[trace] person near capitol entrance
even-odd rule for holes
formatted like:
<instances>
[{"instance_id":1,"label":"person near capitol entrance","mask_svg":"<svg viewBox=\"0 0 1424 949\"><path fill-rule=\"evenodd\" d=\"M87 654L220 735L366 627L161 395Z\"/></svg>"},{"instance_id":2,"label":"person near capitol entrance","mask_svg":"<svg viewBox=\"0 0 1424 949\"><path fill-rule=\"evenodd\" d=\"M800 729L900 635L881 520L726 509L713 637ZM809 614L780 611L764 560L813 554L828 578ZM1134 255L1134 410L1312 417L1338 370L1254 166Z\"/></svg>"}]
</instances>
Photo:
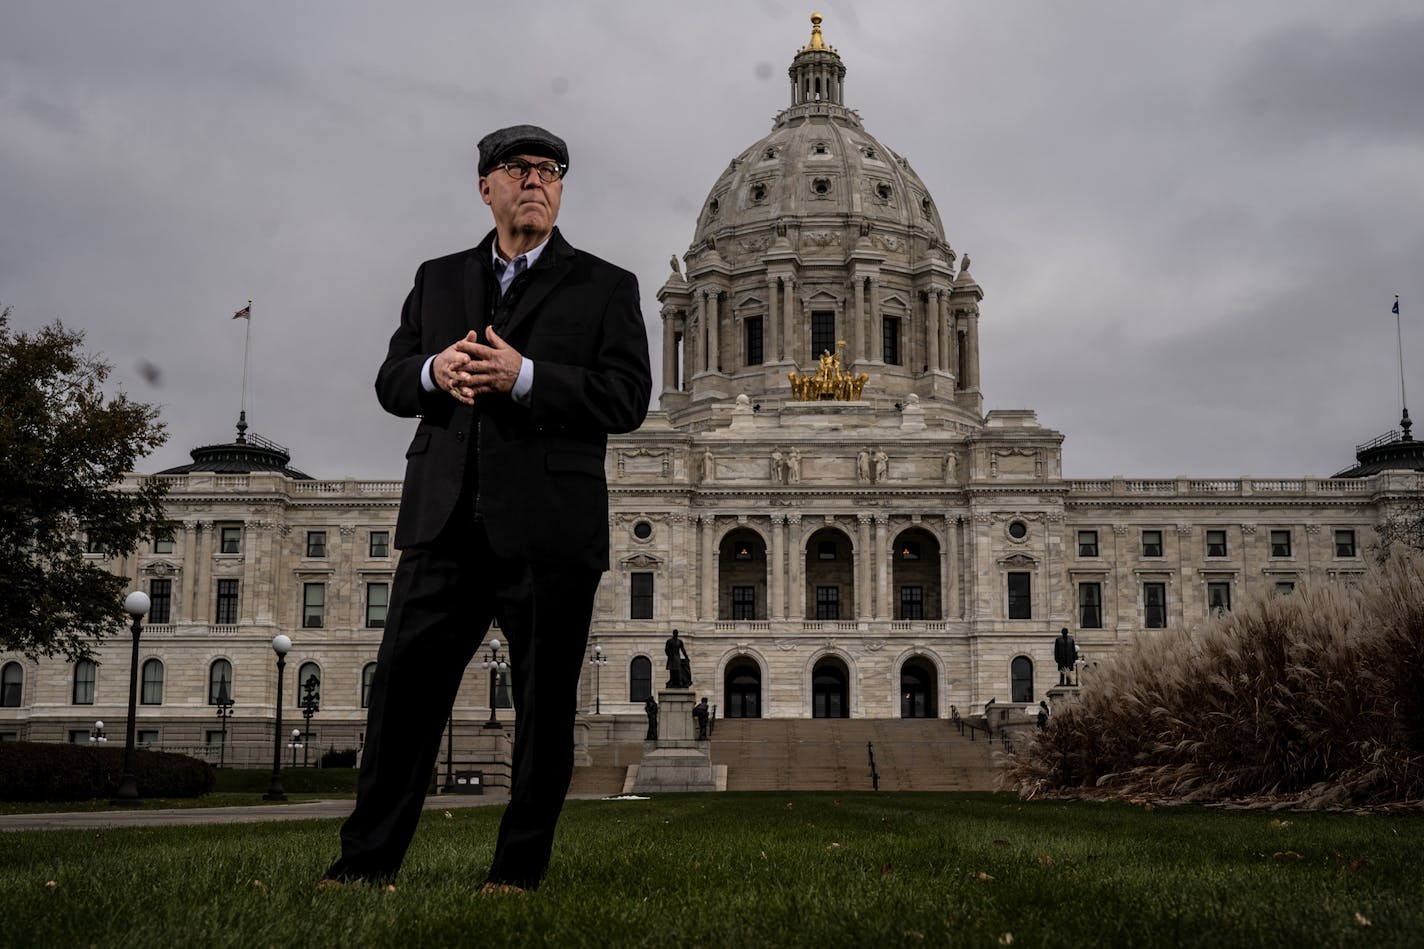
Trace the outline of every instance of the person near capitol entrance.
<instances>
[{"instance_id":1,"label":"person near capitol entrance","mask_svg":"<svg viewBox=\"0 0 1424 949\"><path fill-rule=\"evenodd\" d=\"M508 639L516 721L510 792L483 891L537 887L550 861L555 827L572 774L576 693L597 585L609 562L608 503L604 464L607 435L637 429L646 415L652 390L647 342L634 275L569 245L555 225L570 159L564 141L540 127L522 125L493 131L478 143L478 190L496 225L477 247L421 264L375 383L380 404L393 415L420 419L410 444L395 541L401 552L375 674L355 809L341 829L341 855L326 872L321 885L394 877L400 867L417 824L443 730L466 668L495 618Z\"/></svg>"}]
</instances>

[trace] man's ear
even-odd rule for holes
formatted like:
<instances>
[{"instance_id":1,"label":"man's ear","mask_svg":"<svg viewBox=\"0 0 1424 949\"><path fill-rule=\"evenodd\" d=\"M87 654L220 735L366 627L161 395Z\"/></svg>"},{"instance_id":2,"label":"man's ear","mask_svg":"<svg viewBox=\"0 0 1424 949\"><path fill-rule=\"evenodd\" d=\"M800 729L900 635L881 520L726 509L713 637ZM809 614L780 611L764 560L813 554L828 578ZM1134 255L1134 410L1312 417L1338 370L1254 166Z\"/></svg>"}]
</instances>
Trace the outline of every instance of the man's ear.
<instances>
[{"instance_id":1,"label":"man's ear","mask_svg":"<svg viewBox=\"0 0 1424 949\"><path fill-rule=\"evenodd\" d=\"M478 180L478 186L480 194L484 203L488 205L491 203L490 192L487 176L480 176Z\"/></svg>"}]
</instances>

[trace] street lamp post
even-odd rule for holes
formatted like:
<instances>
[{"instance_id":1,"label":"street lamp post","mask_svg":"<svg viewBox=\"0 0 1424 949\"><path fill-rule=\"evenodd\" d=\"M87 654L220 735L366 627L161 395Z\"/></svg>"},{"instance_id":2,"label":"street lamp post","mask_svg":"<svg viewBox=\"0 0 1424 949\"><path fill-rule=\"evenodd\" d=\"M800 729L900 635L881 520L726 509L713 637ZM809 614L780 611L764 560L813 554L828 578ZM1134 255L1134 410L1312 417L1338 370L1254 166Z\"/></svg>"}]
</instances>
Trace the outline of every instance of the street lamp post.
<instances>
[{"instance_id":1,"label":"street lamp post","mask_svg":"<svg viewBox=\"0 0 1424 949\"><path fill-rule=\"evenodd\" d=\"M296 752L299 747L303 749L305 755L305 744L302 740L302 731L298 728L293 728L290 735L290 741L288 745L292 753L292 768L296 768Z\"/></svg>"},{"instance_id":2,"label":"street lamp post","mask_svg":"<svg viewBox=\"0 0 1424 949\"><path fill-rule=\"evenodd\" d=\"M302 738L303 756L303 767L308 767L307 750L310 743L310 722L319 709L319 693L320 681L315 673L312 673L303 685L302 713L306 723Z\"/></svg>"},{"instance_id":3,"label":"street lamp post","mask_svg":"<svg viewBox=\"0 0 1424 949\"><path fill-rule=\"evenodd\" d=\"M124 608L132 618L132 648L128 710L128 717L126 725L126 747L122 780L113 803L120 806L141 806L143 801L139 798L134 770L134 762L139 650L142 619L151 606L150 597L140 591L134 591L125 598Z\"/></svg>"},{"instance_id":4,"label":"street lamp post","mask_svg":"<svg viewBox=\"0 0 1424 949\"><path fill-rule=\"evenodd\" d=\"M508 668L508 664L504 657L500 655L501 642L497 639L493 638L488 641L489 656L480 664L489 671L489 687L490 717L483 727L490 729L498 729L503 727L497 716L497 677L499 672Z\"/></svg>"},{"instance_id":5,"label":"street lamp post","mask_svg":"<svg viewBox=\"0 0 1424 949\"><path fill-rule=\"evenodd\" d=\"M217 707L216 714L221 721L222 733L220 748L220 758L219 769L225 766L225 749L227 741L228 725L228 720L233 713L234 702L229 696L226 681L221 681L219 688L219 693L215 703Z\"/></svg>"},{"instance_id":6,"label":"street lamp post","mask_svg":"<svg viewBox=\"0 0 1424 949\"><path fill-rule=\"evenodd\" d=\"M609 661L602 653L601 645L596 643L592 647L592 654L588 664L593 667L595 674L595 715L601 715L600 669Z\"/></svg>"},{"instance_id":7,"label":"street lamp post","mask_svg":"<svg viewBox=\"0 0 1424 949\"><path fill-rule=\"evenodd\" d=\"M271 783L267 792L263 795L263 799L276 801L287 800L281 782L280 775L281 761L280 754L282 731L282 697L286 654L291 650L292 642L288 636L280 634L273 638L271 646L277 658L278 679L277 688L277 698L275 710L273 767Z\"/></svg>"},{"instance_id":8,"label":"street lamp post","mask_svg":"<svg viewBox=\"0 0 1424 949\"><path fill-rule=\"evenodd\" d=\"M96 743L108 742L104 734L104 724L102 720L96 720L90 738L91 743Z\"/></svg>"}]
</instances>

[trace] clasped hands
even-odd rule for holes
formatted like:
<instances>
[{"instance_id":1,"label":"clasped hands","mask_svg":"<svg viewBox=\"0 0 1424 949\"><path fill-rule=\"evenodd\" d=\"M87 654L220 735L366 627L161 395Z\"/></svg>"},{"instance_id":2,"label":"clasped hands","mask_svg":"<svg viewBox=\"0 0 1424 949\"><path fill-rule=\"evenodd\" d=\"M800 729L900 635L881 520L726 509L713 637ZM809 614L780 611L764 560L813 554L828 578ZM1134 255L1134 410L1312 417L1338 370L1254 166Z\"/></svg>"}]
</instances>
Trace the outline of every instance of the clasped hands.
<instances>
[{"instance_id":1,"label":"clasped hands","mask_svg":"<svg viewBox=\"0 0 1424 949\"><path fill-rule=\"evenodd\" d=\"M465 404L472 404L477 395L496 392L508 394L512 391L522 364L522 355L502 340L490 326L484 330L489 344L479 342L478 334L472 331L437 355L432 366L432 374L435 384Z\"/></svg>"}]
</instances>

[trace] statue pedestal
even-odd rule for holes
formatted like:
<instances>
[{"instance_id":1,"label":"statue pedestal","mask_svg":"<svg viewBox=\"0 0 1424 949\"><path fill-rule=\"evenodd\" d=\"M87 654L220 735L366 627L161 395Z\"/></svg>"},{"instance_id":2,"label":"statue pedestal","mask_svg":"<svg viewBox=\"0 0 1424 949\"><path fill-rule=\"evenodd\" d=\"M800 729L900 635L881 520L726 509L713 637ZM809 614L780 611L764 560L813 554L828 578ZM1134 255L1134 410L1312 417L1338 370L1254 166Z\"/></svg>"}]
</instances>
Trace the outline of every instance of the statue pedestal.
<instances>
[{"instance_id":1,"label":"statue pedestal","mask_svg":"<svg viewBox=\"0 0 1424 949\"><path fill-rule=\"evenodd\" d=\"M1058 685L1047 690L1047 697L1051 708L1058 708L1069 702L1076 700L1079 694L1079 687L1075 685Z\"/></svg>"},{"instance_id":2,"label":"statue pedestal","mask_svg":"<svg viewBox=\"0 0 1424 949\"><path fill-rule=\"evenodd\" d=\"M717 769L710 762L710 742L695 740L696 728L691 712L697 700L692 689L665 689L658 694L659 708L659 737L652 745L651 751L646 749L633 777L631 791L635 793L714 791L725 787L725 769ZM723 771L720 783L718 770Z\"/></svg>"}]
</instances>

